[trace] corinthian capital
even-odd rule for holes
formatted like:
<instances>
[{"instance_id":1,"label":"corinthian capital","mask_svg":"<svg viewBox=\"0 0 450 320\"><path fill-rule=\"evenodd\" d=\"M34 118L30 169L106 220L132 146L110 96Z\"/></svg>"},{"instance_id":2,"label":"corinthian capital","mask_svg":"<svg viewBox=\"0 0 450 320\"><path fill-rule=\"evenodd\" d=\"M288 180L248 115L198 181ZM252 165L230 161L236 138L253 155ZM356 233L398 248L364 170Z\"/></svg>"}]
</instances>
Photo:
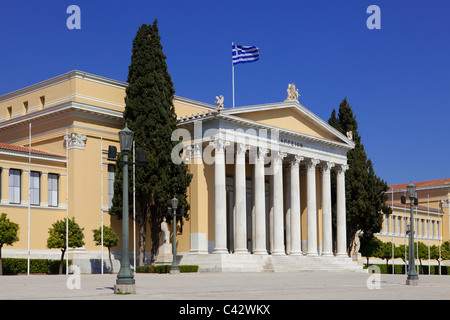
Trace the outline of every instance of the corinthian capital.
<instances>
[{"instance_id":1,"label":"corinthian capital","mask_svg":"<svg viewBox=\"0 0 450 320\"><path fill-rule=\"evenodd\" d=\"M212 141L210 141L209 145L213 146L217 153L218 152L224 152L225 147L229 146L230 142L225 140L223 137L219 136L216 136L212 138Z\"/></svg>"}]
</instances>

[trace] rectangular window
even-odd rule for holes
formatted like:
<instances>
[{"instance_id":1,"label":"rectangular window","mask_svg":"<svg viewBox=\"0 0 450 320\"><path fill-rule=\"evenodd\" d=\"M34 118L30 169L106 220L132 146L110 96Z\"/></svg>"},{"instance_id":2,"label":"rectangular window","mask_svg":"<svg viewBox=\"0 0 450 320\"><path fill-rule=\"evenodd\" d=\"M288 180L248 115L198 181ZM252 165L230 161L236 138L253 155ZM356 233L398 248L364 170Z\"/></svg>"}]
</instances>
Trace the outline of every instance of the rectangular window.
<instances>
[{"instance_id":1,"label":"rectangular window","mask_svg":"<svg viewBox=\"0 0 450 320\"><path fill-rule=\"evenodd\" d=\"M30 174L30 204L33 205L40 205L40 173L38 172L33 172L33 170Z\"/></svg>"},{"instance_id":2,"label":"rectangular window","mask_svg":"<svg viewBox=\"0 0 450 320\"><path fill-rule=\"evenodd\" d=\"M45 105L45 96L41 96L40 99L40 109L43 109Z\"/></svg>"},{"instance_id":3,"label":"rectangular window","mask_svg":"<svg viewBox=\"0 0 450 320\"><path fill-rule=\"evenodd\" d=\"M107 179L108 185L108 208L111 208L112 206L112 200L114 193L114 186L115 170L115 166L110 164L108 164L108 175Z\"/></svg>"},{"instance_id":4,"label":"rectangular window","mask_svg":"<svg viewBox=\"0 0 450 320\"><path fill-rule=\"evenodd\" d=\"M48 176L48 205L54 207L58 206L58 188L59 176L56 174L49 173Z\"/></svg>"},{"instance_id":5,"label":"rectangular window","mask_svg":"<svg viewBox=\"0 0 450 320\"><path fill-rule=\"evenodd\" d=\"M21 170L11 169L9 171L9 202L12 203L16 204L20 204L21 200Z\"/></svg>"}]
</instances>

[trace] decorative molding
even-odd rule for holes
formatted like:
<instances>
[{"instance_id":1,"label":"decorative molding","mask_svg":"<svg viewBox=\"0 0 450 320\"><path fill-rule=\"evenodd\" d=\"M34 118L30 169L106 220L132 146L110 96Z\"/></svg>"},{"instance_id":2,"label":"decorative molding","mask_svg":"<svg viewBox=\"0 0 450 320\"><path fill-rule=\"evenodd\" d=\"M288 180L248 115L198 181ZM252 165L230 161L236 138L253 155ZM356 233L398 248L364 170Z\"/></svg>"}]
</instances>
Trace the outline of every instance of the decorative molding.
<instances>
[{"instance_id":1,"label":"decorative molding","mask_svg":"<svg viewBox=\"0 0 450 320\"><path fill-rule=\"evenodd\" d=\"M336 169L337 173L342 174L340 173L345 173L349 168L349 166L347 165L342 165L344 164L337 166Z\"/></svg>"},{"instance_id":2,"label":"decorative molding","mask_svg":"<svg viewBox=\"0 0 450 320\"><path fill-rule=\"evenodd\" d=\"M335 165L336 164L328 161L326 162L322 162L320 166L323 173L329 173L331 170Z\"/></svg>"},{"instance_id":3,"label":"decorative molding","mask_svg":"<svg viewBox=\"0 0 450 320\"><path fill-rule=\"evenodd\" d=\"M320 163L320 160L316 159L309 158L305 161L306 167L307 165L307 170L314 170L316 166L316 165Z\"/></svg>"},{"instance_id":4,"label":"decorative molding","mask_svg":"<svg viewBox=\"0 0 450 320\"><path fill-rule=\"evenodd\" d=\"M225 150L224 149L230 145L230 142L225 140L225 139L220 136L214 136L209 143L210 146L213 146L217 153L218 152L225 152Z\"/></svg>"},{"instance_id":5,"label":"decorative molding","mask_svg":"<svg viewBox=\"0 0 450 320\"><path fill-rule=\"evenodd\" d=\"M85 134L74 133L70 133L64 136L64 138L66 143L65 145L68 150L73 149L80 149L84 151L87 138Z\"/></svg>"}]
</instances>

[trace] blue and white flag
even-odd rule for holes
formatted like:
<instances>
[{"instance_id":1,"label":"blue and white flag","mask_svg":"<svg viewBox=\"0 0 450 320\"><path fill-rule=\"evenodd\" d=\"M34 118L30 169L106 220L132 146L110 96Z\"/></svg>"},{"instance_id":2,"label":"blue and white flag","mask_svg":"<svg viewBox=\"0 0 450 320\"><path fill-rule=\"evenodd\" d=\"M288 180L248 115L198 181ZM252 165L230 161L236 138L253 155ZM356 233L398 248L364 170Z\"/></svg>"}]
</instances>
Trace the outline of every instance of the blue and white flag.
<instances>
[{"instance_id":1,"label":"blue and white flag","mask_svg":"<svg viewBox=\"0 0 450 320\"><path fill-rule=\"evenodd\" d=\"M234 45L233 43L232 48L232 61L233 65L240 63L245 63L257 61L259 60L259 48L258 48L254 46L246 46Z\"/></svg>"}]
</instances>

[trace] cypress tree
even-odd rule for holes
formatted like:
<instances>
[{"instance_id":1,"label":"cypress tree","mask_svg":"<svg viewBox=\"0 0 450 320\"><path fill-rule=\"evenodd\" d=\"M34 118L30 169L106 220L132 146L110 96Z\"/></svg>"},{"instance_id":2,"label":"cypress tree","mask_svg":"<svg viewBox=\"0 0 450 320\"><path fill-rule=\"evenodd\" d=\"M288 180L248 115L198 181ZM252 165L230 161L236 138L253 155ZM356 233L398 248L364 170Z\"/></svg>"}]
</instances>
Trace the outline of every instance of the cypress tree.
<instances>
[{"instance_id":1,"label":"cypress tree","mask_svg":"<svg viewBox=\"0 0 450 320\"><path fill-rule=\"evenodd\" d=\"M174 196L179 199L179 208L183 208L187 212L189 208L186 192L192 177L184 163L174 164L171 159L171 151L178 141L171 141L172 132L177 129L176 117L173 102L175 90L165 61L166 57L163 52L156 19L152 25L143 24L138 30L133 42L131 61L127 80L128 84L125 100L124 120L130 130L134 131L136 150L145 150L147 163L142 167L136 166L136 221L139 227L139 266L144 264L147 223L151 225L151 256L153 261L159 245L160 225ZM116 179L114 185L113 205L109 213L121 216L122 174L120 164L116 171ZM130 197L132 193L132 181L130 177Z\"/></svg>"},{"instance_id":2,"label":"cypress tree","mask_svg":"<svg viewBox=\"0 0 450 320\"><path fill-rule=\"evenodd\" d=\"M340 104L338 114L333 110L328 123L339 131L344 135L351 130L352 137L356 147L347 153L347 161L349 168L345 174L346 200L347 249L350 254L355 235L358 230L362 230L365 237L372 237L374 233L380 232L384 216L380 213L389 214L393 211L386 204L388 197L386 193L388 186L386 182L377 176L374 171L372 162L367 156L358 129L358 124L351 108L345 97ZM335 173L332 176L332 197L334 222L336 214L336 182Z\"/></svg>"}]
</instances>

